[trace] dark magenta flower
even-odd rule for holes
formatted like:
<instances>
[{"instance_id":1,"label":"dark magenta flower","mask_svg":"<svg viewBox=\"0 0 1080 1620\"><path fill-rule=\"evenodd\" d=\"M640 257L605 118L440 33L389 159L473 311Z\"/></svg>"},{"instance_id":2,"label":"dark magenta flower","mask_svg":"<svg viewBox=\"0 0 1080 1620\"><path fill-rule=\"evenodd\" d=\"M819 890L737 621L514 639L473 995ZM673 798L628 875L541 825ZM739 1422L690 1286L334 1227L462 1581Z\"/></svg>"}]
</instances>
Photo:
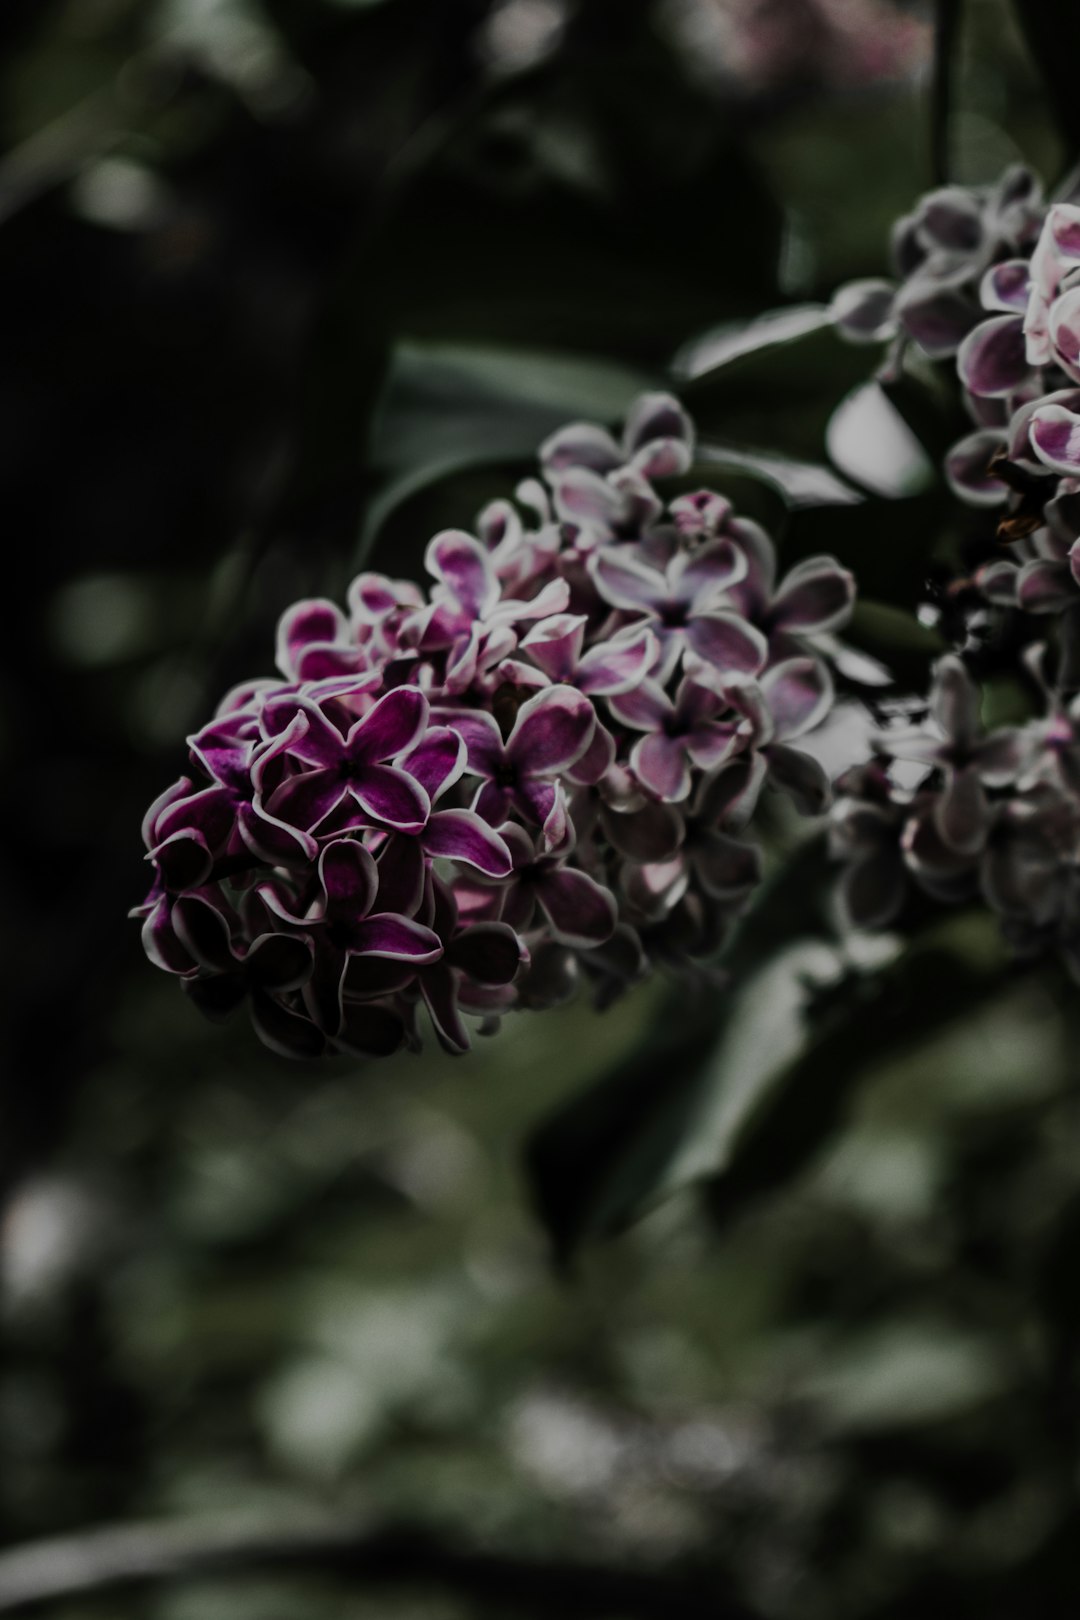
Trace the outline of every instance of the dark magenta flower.
<instances>
[{"instance_id":1,"label":"dark magenta flower","mask_svg":"<svg viewBox=\"0 0 1080 1620\"><path fill-rule=\"evenodd\" d=\"M767 647L759 633L725 605L722 595L746 573L746 557L725 537L692 552L676 551L662 569L627 549L596 551L590 562L590 573L601 598L613 607L641 616L661 648L655 678L665 680L674 673L688 650L721 673L754 673L764 665Z\"/></svg>"},{"instance_id":2,"label":"dark magenta flower","mask_svg":"<svg viewBox=\"0 0 1080 1620\"><path fill-rule=\"evenodd\" d=\"M558 685L542 690L523 704L505 743L496 719L484 712L448 715L449 724L464 738L467 751L466 771L482 780L473 807L492 826L499 826L514 810L529 823L542 826L548 846L562 842L566 829L565 797L557 779L583 755L591 740L596 717L591 703L574 688Z\"/></svg>"},{"instance_id":3,"label":"dark magenta flower","mask_svg":"<svg viewBox=\"0 0 1080 1620\"><path fill-rule=\"evenodd\" d=\"M413 833L423 829L431 809L427 793L410 774L385 763L410 749L424 733L428 718L428 702L418 689L401 686L383 695L344 735L313 701L299 704L296 722L276 748L287 758L312 768L287 777L271 794L268 811L278 819L309 832L317 827L349 797L373 822ZM270 754L269 749L259 762L263 769Z\"/></svg>"},{"instance_id":4,"label":"dark magenta flower","mask_svg":"<svg viewBox=\"0 0 1080 1620\"><path fill-rule=\"evenodd\" d=\"M430 928L400 914L375 908L379 897L378 869L370 853L356 839L342 838L323 846L317 866L318 892L302 917L287 913L274 890L264 889L261 896L286 926L296 926L316 941L315 967L302 989L303 1001L318 1027L331 1036L339 1035L343 1026L345 977L355 959L373 958L415 966L435 961L442 955L443 945Z\"/></svg>"},{"instance_id":5,"label":"dark magenta flower","mask_svg":"<svg viewBox=\"0 0 1080 1620\"><path fill-rule=\"evenodd\" d=\"M155 879L139 915L147 954L214 1017L246 1000L259 1035L279 1053L383 1052L418 1043L424 1020L449 1053L467 1048L469 1017L490 1026L508 1008L553 1004L584 979L603 1005L656 964L685 973L721 944L762 874L762 858L746 827L763 778L784 783L819 767L786 742L818 721L832 697L820 658L809 658L800 639L839 625L851 603L849 577L827 559L806 561L775 591L769 542L707 489L666 503L649 481L688 469L694 430L670 395L648 395L633 408L621 439L589 424L573 425L544 446L544 473L483 510L476 537L456 529L437 534L425 553L430 589L367 571L349 587L347 614L325 599L296 603L280 620L277 653L282 679L248 681L225 696L215 719L189 740L189 770L150 808L144 830ZM818 808L827 789L795 782L799 802Z\"/></svg>"}]
</instances>

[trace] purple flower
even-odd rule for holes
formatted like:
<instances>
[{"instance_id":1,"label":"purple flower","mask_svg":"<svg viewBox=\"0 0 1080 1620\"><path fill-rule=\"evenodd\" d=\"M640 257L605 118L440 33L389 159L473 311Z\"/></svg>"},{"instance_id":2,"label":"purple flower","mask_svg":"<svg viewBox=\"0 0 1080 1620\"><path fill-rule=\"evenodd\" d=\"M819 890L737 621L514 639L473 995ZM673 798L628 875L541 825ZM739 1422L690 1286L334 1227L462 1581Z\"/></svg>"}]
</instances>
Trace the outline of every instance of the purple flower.
<instances>
[{"instance_id":1,"label":"purple flower","mask_svg":"<svg viewBox=\"0 0 1080 1620\"><path fill-rule=\"evenodd\" d=\"M501 919L520 933L528 933L538 907L544 915L553 938L560 944L589 948L601 945L613 935L617 919L617 908L610 892L585 872L566 864L572 848L568 842L558 849L538 852L523 828L510 827L505 831L513 861L512 877L503 894Z\"/></svg>"},{"instance_id":2,"label":"purple flower","mask_svg":"<svg viewBox=\"0 0 1080 1620\"><path fill-rule=\"evenodd\" d=\"M318 892L302 918L294 916L282 908L278 896L268 888L260 891L268 907L276 912L283 924L297 926L316 940L315 968L301 991L305 1005L315 1024L331 1038L341 1034L344 1020L343 994L352 964L374 958L412 966L437 961L444 948L432 930L405 916L375 908L379 895L378 869L369 852L356 840L343 837L325 845L320 853L317 870Z\"/></svg>"},{"instance_id":3,"label":"purple flower","mask_svg":"<svg viewBox=\"0 0 1080 1620\"><path fill-rule=\"evenodd\" d=\"M712 490L664 501L650 481L688 470L695 436L683 408L668 395L648 395L631 408L621 438L585 423L556 434L543 449L543 473L479 514L477 536L449 529L426 548L430 589L367 572L350 585L347 614L321 598L297 603L280 620L277 652L284 680L250 680L226 695L214 720L190 739L189 770L152 805L143 828L154 878L139 916L149 959L181 980L201 1009L216 1016L246 997L257 1032L277 1052L306 1058L329 1052L380 1053L419 1043L425 1021L447 1052L466 1050L470 1016L489 1027L508 1008L553 1004L584 980L603 1005L657 964L700 975L700 958L720 946L759 879L763 859L749 824L763 778L771 777L811 810L824 803L828 787L816 762L787 744L820 719L833 694L821 657L807 657L801 638L839 627L851 603L851 579L829 559L805 560L776 590L770 542Z\"/></svg>"},{"instance_id":4,"label":"purple flower","mask_svg":"<svg viewBox=\"0 0 1080 1620\"><path fill-rule=\"evenodd\" d=\"M934 804L933 819L936 831L947 848L962 856L971 856L983 848L991 819L984 786L1003 786L1017 777L1025 762L1027 744L1023 734L1014 728L1002 728L985 737L981 736L979 692L958 657L948 656L937 663L930 698L930 712L940 731L938 737L923 731L884 735L880 743L896 757L937 765L944 773L944 789Z\"/></svg>"},{"instance_id":5,"label":"purple flower","mask_svg":"<svg viewBox=\"0 0 1080 1620\"><path fill-rule=\"evenodd\" d=\"M464 864L491 878L505 878L511 870L511 856L503 839L478 813L465 808L452 807L432 810L424 826L416 832L399 830L389 833L378 859L380 892L391 909L414 916L423 900L426 874L432 859L443 859ZM424 789L433 805L458 782L465 768L466 748L464 738L450 727L433 727L401 761L402 768Z\"/></svg>"},{"instance_id":6,"label":"purple flower","mask_svg":"<svg viewBox=\"0 0 1080 1620\"><path fill-rule=\"evenodd\" d=\"M743 577L727 589L727 596L736 609L766 637L772 657L800 651L796 638L837 630L849 618L856 593L852 574L829 556L808 558L795 565L777 586L775 546L758 525L742 520L733 531L747 564Z\"/></svg>"},{"instance_id":7,"label":"purple flower","mask_svg":"<svg viewBox=\"0 0 1080 1620\"><path fill-rule=\"evenodd\" d=\"M590 572L597 591L609 605L641 616L661 647L655 677L662 682L673 674L687 649L718 671L733 673L755 673L765 663L766 647L760 634L723 604L723 593L746 573L746 559L730 539L717 539L695 553L677 551L662 570L631 554L628 549L598 551L590 561Z\"/></svg>"},{"instance_id":8,"label":"purple flower","mask_svg":"<svg viewBox=\"0 0 1080 1620\"><path fill-rule=\"evenodd\" d=\"M626 725L645 734L632 747L629 763L638 781L661 801L677 804L688 797L692 784L692 765L710 771L738 750L744 728L741 717L733 711L728 697L721 691L686 676L672 700L657 681L649 681L634 690L609 699L612 712Z\"/></svg>"},{"instance_id":9,"label":"purple flower","mask_svg":"<svg viewBox=\"0 0 1080 1620\"><path fill-rule=\"evenodd\" d=\"M414 687L400 687L385 694L343 734L314 702L300 702L295 723L276 746L276 752L309 768L287 778L272 793L268 806L272 816L311 833L349 797L371 821L407 832L420 832L429 817L430 799L418 782L409 773L384 763L406 752L426 730L429 712L426 697ZM271 754L268 749L255 772L258 782Z\"/></svg>"},{"instance_id":10,"label":"purple flower","mask_svg":"<svg viewBox=\"0 0 1080 1620\"><path fill-rule=\"evenodd\" d=\"M834 858L845 862L838 895L841 911L849 926L860 929L885 928L900 912L910 884L901 846L906 809L894 799L887 772L881 762L876 760L853 768L839 779L829 832L830 851Z\"/></svg>"},{"instance_id":11,"label":"purple flower","mask_svg":"<svg viewBox=\"0 0 1080 1620\"><path fill-rule=\"evenodd\" d=\"M529 823L542 826L548 847L561 842L566 832L565 798L556 779L583 755L590 742L595 723L594 708L584 696L571 687L559 685L546 688L524 703L505 743L495 718L484 712L448 715L448 723L464 738L467 751L466 771L482 779L473 806L490 825L499 826L514 810Z\"/></svg>"}]
</instances>

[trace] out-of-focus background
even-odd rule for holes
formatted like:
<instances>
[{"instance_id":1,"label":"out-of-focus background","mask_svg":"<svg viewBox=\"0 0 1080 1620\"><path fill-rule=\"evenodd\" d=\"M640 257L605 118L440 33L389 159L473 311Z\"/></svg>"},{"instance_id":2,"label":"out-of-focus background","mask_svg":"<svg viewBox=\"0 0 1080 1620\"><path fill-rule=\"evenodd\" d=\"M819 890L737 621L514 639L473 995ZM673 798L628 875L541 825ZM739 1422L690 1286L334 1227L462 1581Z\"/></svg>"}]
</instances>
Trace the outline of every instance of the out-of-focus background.
<instances>
[{"instance_id":1,"label":"out-of-focus background","mask_svg":"<svg viewBox=\"0 0 1080 1620\"><path fill-rule=\"evenodd\" d=\"M816 1147L733 1206L722 1177L740 1092L782 1059L787 988L815 970L812 944L765 970L725 1036L725 1075L685 1098L664 1059L633 1065L681 1004L648 985L601 1014L587 1003L513 1020L469 1057L294 1065L264 1053L243 1023L213 1027L144 959L126 910L143 896L139 815L183 764L183 739L232 681L271 671L274 619L298 595L340 593L362 553L393 574L417 575L424 541L527 473L535 444L565 419L616 419L637 391L728 365L699 395L738 491L763 516L790 504L816 515L823 550L845 474L884 498L865 520L868 546L895 547L941 494L896 417L833 414L873 365L806 321L807 341L738 359L731 333L762 311L820 305L842 279L884 271L888 226L931 182L932 17L895 0L5 0L0 10L0 478L9 559L0 745L6 778L0 1538L6 1545L95 1525L199 1519L297 1527L332 1511L417 1541L381 1581L331 1558L305 1572L242 1572L57 1601L62 1620L466 1619L544 1613L851 1617L1074 1615L1079 1584L1069 1538L1077 1497L1080 1182L1071 1013L1032 975L976 994L993 935L963 917L934 944L939 956L845 1047L844 1107L831 1087L839 1057L807 1068L799 1118ZM976 182L1023 158L1053 177L1063 164L1042 95L1004 0L971 0L954 71L953 176ZM771 949L786 939L782 895Z\"/></svg>"}]
</instances>

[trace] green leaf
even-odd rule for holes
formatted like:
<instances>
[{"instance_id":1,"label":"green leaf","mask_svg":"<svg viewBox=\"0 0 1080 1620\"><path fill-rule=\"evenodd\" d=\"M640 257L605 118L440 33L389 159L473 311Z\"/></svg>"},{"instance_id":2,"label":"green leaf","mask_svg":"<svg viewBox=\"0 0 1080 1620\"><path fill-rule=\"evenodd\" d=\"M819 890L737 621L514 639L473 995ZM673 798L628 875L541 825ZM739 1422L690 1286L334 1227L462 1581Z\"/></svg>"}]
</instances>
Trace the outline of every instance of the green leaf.
<instances>
[{"instance_id":1,"label":"green leaf","mask_svg":"<svg viewBox=\"0 0 1080 1620\"><path fill-rule=\"evenodd\" d=\"M843 631L843 639L850 645L870 655L888 668L896 683L911 691L923 691L928 683L932 662L947 651L947 644L937 631L921 624L913 614L885 603L860 598L849 623Z\"/></svg>"},{"instance_id":2,"label":"green leaf","mask_svg":"<svg viewBox=\"0 0 1080 1620\"><path fill-rule=\"evenodd\" d=\"M821 933L823 896L829 877L823 837L816 837L799 846L766 883L725 956L736 987L702 991L689 999L684 988L671 993L662 1002L651 1039L629 1060L616 1065L598 1083L563 1106L537 1129L526 1149L526 1164L534 1205L550 1237L557 1258L566 1262L583 1242L617 1232L642 1216L649 1207L717 1164L715 1156L703 1167L692 1157L702 1119L711 1115L717 1053L731 1029L746 1029L742 981L754 982L779 939L790 940ZM786 1015L772 995L759 1028L764 1045L744 1070L744 1081L752 1087L777 1039L794 1039L792 1008L804 998L789 961L777 981L778 994L786 997ZM779 1027L787 1016L787 1034Z\"/></svg>"},{"instance_id":3,"label":"green leaf","mask_svg":"<svg viewBox=\"0 0 1080 1620\"><path fill-rule=\"evenodd\" d=\"M842 400L829 420L825 441L834 466L864 490L889 498L904 498L933 486L940 474L915 434L878 383L863 383Z\"/></svg>"},{"instance_id":4,"label":"green leaf","mask_svg":"<svg viewBox=\"0 0 1080 1620\"><path fill-rule=\"evenodd\" d=\"M697 1112L702 1073L715 1043L720 1006L710 998L687 1007L685 995L671 993L662 1003L655 1032L642 1050L556 1112L534 1132L526 1147L526 1172L535 1209L550 1238L556 1259L565 1265L584 1241L616 1233L641 1215L653 1199Z\"/></svg>"},{"instance_id":5,"label":"green leaf","mask_svg":"<svg viewBox=\"0 0 1080 1620\"><path fill-rule=\"evenodd\" d=\"M734 1141L729 1128L722 1131L720 1144L729 1161L709 1187L708 1202L713 1219L722 1226L789 1181L815 1158L843 1122L856 1086L876 1054L886 1050L892 1058L996 998L1010 973L1011 963L993 920L982 913L952 917L912 942L899 956L875 975L849 979L837 995L826 1000L817 1026L803 1049L756 1091L757 1107L746 1112ZM739 1054L731 1051L728 1070L716 1076L719 1098L739 1082Z\"/></svg>"},{"instance_id":6,"label":"green leaf","mask_svg":"<svg viewBox=\"0 0 1080 1620\"><path fill-rule=\"evenodd\" d=\"M705 437L719 437L741 446L761 445L785 454L816 459L822 454L828 422L836 405L856 385L867 380L868 363L865 350L844 342L834 331L820 306L800 306L779 311L737 328L725 328L705 336L676 357L676 367L681 395Z\"/></svg>"},{"instance_id":7,"label":"green leaf","mask_svg":"<svg viewBox=\"0 0 1080 1620\"><path fill-rule=\"evenodd\" d=\"M419 493L464 472L503 467L501 484L490 493L512 494L516 478L536 469L536 448L552 431L575 418L617 422L637 394L660 384L657 375L601 358L512 347L406 342L395 349L373 427L369 455L383 482L367 509L360 542L358 564L397 509Z\"/></svg>"}]
</instances>

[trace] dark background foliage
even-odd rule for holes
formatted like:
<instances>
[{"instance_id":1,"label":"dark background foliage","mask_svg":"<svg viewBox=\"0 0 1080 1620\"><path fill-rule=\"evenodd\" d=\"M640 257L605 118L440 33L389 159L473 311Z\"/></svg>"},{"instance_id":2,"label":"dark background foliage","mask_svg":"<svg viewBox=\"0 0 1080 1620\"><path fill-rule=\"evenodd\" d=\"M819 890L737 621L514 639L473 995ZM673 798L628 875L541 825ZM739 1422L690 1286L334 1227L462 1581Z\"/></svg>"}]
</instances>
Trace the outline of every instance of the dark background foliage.
<instances>
[{"instance_id":1,"label":"dark background foliage","mask_svg":"<svg viewBox=\"0 0 1080 1620\"><path fill-rule=\"evenodd\" d=\"M297 1614L436 1620L541 1613L860 1617L1070 1615L1076 1613L1080 1178L1074 993L1051 974L1013 969L980 916L907 917L898 947L855 954L834 938L822 839L776 822L769 888L733 947L728 996L646 987L603 1014L585 1005L514 1021L470 1058L293 1067L263 1053L243 1025L213 1028L143 960L126 908L142 896L139 815L182 762L184 736L233 680L269 670L275 617L299 594L340 592L360 558L415 576L426 539L526 473L538 439L573 416L615 420L640 387L676 385L703 425L705 477L776 528L788 559L828 549L856 569L864 597L850 637L917 685L940 644L905 612L925 578L963 552L966 523L938 486L932 459L954 429L955 400L911 384L864 394L873 361L821 327L820 306L840 279L882 272L888 225L936 175L982 181L1021 156L1055 179L1077 143L1071 7L985 0L938 14L953 70L933 77L931 17L917 8L859 3L579 0L8 0L0 10L0 420L9 586L0 710L5 922L0 1524L5 1545L112 1524L195 1525L187 1552L142 1529L111 1551L121 1572L189 1563L198 1575L94 1595L110 1561L101 1542L23 1568L28 1591L72 1579L50 1611L71 1619L290 1620ZM0 1557L0 1604L18 1594L17 1571Z\"/></svg>"}]
</instances>

